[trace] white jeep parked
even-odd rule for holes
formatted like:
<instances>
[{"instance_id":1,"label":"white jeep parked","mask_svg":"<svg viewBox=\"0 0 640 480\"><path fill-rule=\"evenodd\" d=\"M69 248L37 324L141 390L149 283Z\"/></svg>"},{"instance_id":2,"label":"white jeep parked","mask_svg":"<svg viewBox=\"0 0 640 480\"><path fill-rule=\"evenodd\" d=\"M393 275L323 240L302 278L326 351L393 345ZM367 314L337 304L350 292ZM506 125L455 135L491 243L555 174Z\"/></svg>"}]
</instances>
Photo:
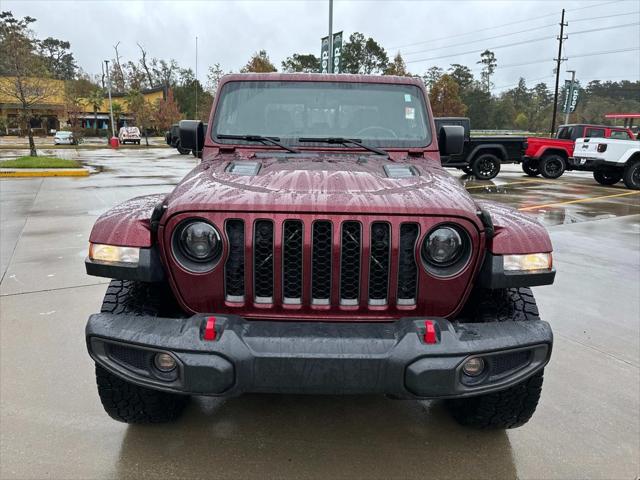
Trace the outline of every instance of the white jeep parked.
<instances>
[{"instance_id":1,"label":"white jeep parked","mask_svg":"<svg viewBox=\"0 0 640 480\"><path fill-rule=\"evenodd\" d=\"M593 171L594 180L603 185L613 185L622 179L627 188L636 190L640 189L640 140L627 140L608 138L580 138L576 140L573 158L568 160L573 170Z\"/></svg>"}]
</instances>

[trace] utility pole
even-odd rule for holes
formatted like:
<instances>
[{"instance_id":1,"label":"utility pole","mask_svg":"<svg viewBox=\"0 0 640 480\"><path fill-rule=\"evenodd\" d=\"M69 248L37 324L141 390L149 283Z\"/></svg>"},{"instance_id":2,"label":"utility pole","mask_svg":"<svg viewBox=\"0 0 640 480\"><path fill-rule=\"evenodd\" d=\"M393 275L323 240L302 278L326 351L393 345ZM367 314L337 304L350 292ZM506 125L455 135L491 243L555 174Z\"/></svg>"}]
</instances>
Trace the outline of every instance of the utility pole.
<instances>
[{"instance_id":1,"label":"utility pole","mask_svg":"<svg viewBox=\"0 0 640 480\"><path fill-rule=\"evenodd\" d=\"M564 28L567 24L565 22L565 11L563 8L562 13L560 27L560 35L558 38L559 42L558 55L557 59L553 59L557 61L556 68L556 73L553 110L551 129L551 135L553 135L555 131L556 120L558 99L559 85L560 67L561 63L564 59L562 57L562 47L563 41L567 38L564 35Z\"/></svg>"},{"instance_id":2,"label":"utility pole","mask_svg":"<svg viewBox=\"0 0 640 480\"><path fill-rule=\"evenodd\" d=\"M327 73L333 73L333 34L332 30L333 26L333 0L329 0L329 22L328 39L329 43L328 54L328 60Z\"/></svg>"},{"instance_id":3,"label":"utility pole","mask_svg":"<svg viewBox=\"0 0 640 480\"><path fill-rule=\"evenodd\" d=\"M198 35L195 38L195 80L194 84L195 90L195 119L197 120L199 119L198 112L198 52ZM196 165L198 162L199 147L198 142L198 137L196 134L195 138L196 146L195 153L195 157Z\"/></svg>"},{"instance_id":4,"label":"utility pole","mask_svg":"<svg viewBox=\"0 0 640 480\"><path fill-rule=\"evenodd\" d=\"M106 68L107 79L108 95L109 101L110 117L112 133L112 137L115 137L115 128L114 121L112 104L111 87L111 83L109 69L109 59L104 61Z\"/></svg>"},{"instance_id":5,"label":"utility pole","mask_svg":"<svg viewBox=\"0 0 640 480\"><path fill-rule=\"evenodd\" d=\"M567 73L571 73L572 75L570 87L567 93L566 92L567 98L567 110L565 113L565 124L568 124L569 122L570 111L569 110L571 103L575 80L575 76L576 72L575 70L567 70Z\"/></svg>"}]
</instances>

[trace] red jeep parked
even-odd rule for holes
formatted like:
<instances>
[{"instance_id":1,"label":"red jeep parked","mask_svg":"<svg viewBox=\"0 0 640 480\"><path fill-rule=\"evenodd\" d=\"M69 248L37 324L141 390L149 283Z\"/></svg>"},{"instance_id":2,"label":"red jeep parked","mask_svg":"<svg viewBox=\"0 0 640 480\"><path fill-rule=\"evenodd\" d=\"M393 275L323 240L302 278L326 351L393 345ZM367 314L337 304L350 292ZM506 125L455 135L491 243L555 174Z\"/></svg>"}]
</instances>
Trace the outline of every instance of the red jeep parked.
<instances>
[{"instance_id":1,"label":"red jeep parked","mask_svg":"<svg viewBox=\"0 0 640 480\"><path fill-rule=\"evenodd\" d=\"M248 74L223 77L206 129L197 121L181 121L181 146L202 151L202 162L168 194L137 197L103 214L92 229L86 267L88 274L112 278L100 313L91 316L86 327L87 348L96 365L98 391L106 412L117 420L134 423L170 421L180 414L190 395L232 396L247 392L327 394L386 394L398 398L443 398L457 420L468 426L511 429L527 422L535 410L541 391L543 369L551 355L552 333L549 324L541 320L530 287L554 282L549 234L534 218L494 202L476 201L440 164L440 154L459 154L465 137L460 126L445 126L436 133L423 82L409 77L300 74Z\"/></svg>"},{"instance_id":2,"label":"red jeep parked","mask_svg":"<svg viewBox=\"0 0 640 480\"><path fill-rule=\"evenodd\" d=\"M540 173L543 177L552 179L560 177L567 169L572 170L567 160L572 157L576 139L588 137L628 139L636 139L633 133L629 128L584 124L560 125L555 138L535 137L530 137L526 140L528 145L522 165L523 171L531 176L536 176Z\"/></svg>"}]
</instances>

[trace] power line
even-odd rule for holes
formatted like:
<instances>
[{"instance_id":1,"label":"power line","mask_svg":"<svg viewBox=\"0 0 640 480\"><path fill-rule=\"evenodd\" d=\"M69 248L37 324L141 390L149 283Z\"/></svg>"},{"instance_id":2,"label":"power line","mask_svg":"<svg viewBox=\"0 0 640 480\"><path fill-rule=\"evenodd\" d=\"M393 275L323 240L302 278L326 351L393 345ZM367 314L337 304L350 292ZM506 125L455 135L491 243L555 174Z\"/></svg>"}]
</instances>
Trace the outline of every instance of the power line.
<instances>
[{"instance_id":1,"label":"power line","mask_svg":"<svg viewBox=\"0 0 640 480\"><path fill-rule=\"evenodd\" d=\"M640 22L634 22L636 23L631 23L611 26L592 29L585 30L574 32L568 32L569 35L573 36L586 33L601 31L613 29L617 29L632 26L636 26L640 25Z\"/></svg>"},{"instance_id":2,"label":"power line","mask_svg":"<svg viewBox=\"0 0 640 480\"><path fill-rule=\"evenodd\" d=\"M445 40L467 36L472 34L496 29L518 24L531 22L537 20L557 16L558 12L535 17L531 17L524 19L503 24L493 26L458 34L443 37L439 37L413 43L394 46L387 49L390 51L437 41L441 40ZM586 9L593 9L602 6L620 2L624 0L615 0L578 8L567 9L567 11L578 11Z\"/></svg>"},{"instance_id":3,"label":"power line","mask_svg":"<svg viewBox=\"0 0 640 480\"><path fill-rule=\"evenodd\" d=\"M453 38L457 38L467 36L472 34L495 29L509 26L521 23L529 22L540 19L546 18L558 15L555 13L532 18L525 19L520 21L511 22L504 24L494 26L459 34L444 37L440 37L418 42L391 47L387 50L396 50L402 48L429 43L441 40L445 40Z\"/></svg>"},{"instance_id":4,"label":"power line","mask_svg":"<svg viewBox=\"0 0 640 480\"><path fill-rule=\"evenodd\" d=\"M636 14L640 14L640 11L636 11L632 12L628 12L624 13L616 14L601 16L585 18L580 18L575 20L571 20L572 23L582 22L586 21L603 19L608 18L631 15Z\"/></svg>"},{"instance_id":5,"label":"power line","mask_svg":"<svg viewBox=\"0 0 640 480\"><path fill-rule=\"evenodd\" d=\"M446 58L465 55L475 53L480 53L486 50L494 50L538 42L556 38L554 34L554 36L547 36L535 39L532 39L524 41L501 45L496 46L487 48L482 48L480 49L443 55L439 56L405 61L405 63L412 63L421 62Z\"/></svg>"},{"instance_id":6,"label":"power line","mask_svg":"<svg viewBox=\"0 0 640 480\"><path fill-rule=\"evenodd\" d=\"M406 52L402 55L406 56L427 51L440 50L453 47L471 44L476 44L483 41L488 40L500 38L533 31L551 27L557 25L554 23L552 24L548 24L543 26L526 29L510 33L493 36L460 43L447 45L443 47L436 47L427 49L419 50L412 52Z\"/></svg>"},{"instance_id":7,"label":"power line","mask_svg":"<svg viewBox=\"0 0 640 480\"><path fill-rule=\"evenodd\" d=\"M408 60L404 63L412 63L421 62L440 59L471 54L474 53L480 53L486 50L495 50L533 43L556 38L555 36L548 36L500 45L468 51L449 54L419 59ZM592 32L624 28L624 27L640 25L640 22L618 25L617 25L585 30L569 33L569 35L578 35Z\"/></svg>"},{"instance_id":8,"label":"power line","mask_svg":"<svg viewBox=\"0 0 640 480\"><path fill-rule=\"evenodd\" d=\"M568 59L580 58L599 55L620 53L632 51L636 51L640 50L640 47L636 47L632 48L629 48L613 50L594 52L575 55L571 55ZM522 63L511 64L503 65L499 65L496 67L497 69L508 68L531 65L540 63L551 62L552 60L548 58Z\"/></svg>"},{"instance_id":9,"label":"power line","mask_svg":"<svg viewBox=\"0 0 640 480\"><path fill-rule=\"evenodd\" d=\"M630 48L614 50L605 51L588 53L584 54L572 55L571 59L572 58L581 58L585 57L601 55L606 54L623 53L621 52L640 51L640 47L633 47L635 48Z\"/></svg>"}]
</instances>

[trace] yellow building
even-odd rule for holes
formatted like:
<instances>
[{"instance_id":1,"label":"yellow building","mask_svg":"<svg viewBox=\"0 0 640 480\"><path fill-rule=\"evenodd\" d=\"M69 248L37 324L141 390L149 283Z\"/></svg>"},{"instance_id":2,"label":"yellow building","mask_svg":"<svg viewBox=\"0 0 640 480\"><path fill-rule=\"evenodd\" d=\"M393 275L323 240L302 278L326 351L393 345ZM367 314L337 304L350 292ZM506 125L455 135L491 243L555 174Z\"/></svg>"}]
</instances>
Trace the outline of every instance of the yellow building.
<instances>
[{"instance_id":1,"label":"yellow building","mask_svg":"<svg viewBox=\"0 0 640 480\"><path fill-rule=\"evenodd\" d=\"M42 135L50 134L56 130L63 129L71 124L71 117L80 123L80 128L93 129L97 126L97 130L110 130L109 100L106 93L101 105L95 113L90 101L80 98L72 106L65 90L65 82L61 80L49 79L30 79L21 85L26 91L25 96L29 104L29 108L33 113L31 124L34 133ZM4 119L5 129L5 134L22 134L19 119L22 106L19 99L15 93L19 86L14 77L0 77L0 119ZM126 94L112 92L112 104L115 105L114 112L114 119L118 124L116 130L126 124L135 125L135 119L128 111L129 107ZM159 100L165 100L167 96L167 88L162 87L141 91L147 104L153 105Z\"/></svg>"}]
</instances>

